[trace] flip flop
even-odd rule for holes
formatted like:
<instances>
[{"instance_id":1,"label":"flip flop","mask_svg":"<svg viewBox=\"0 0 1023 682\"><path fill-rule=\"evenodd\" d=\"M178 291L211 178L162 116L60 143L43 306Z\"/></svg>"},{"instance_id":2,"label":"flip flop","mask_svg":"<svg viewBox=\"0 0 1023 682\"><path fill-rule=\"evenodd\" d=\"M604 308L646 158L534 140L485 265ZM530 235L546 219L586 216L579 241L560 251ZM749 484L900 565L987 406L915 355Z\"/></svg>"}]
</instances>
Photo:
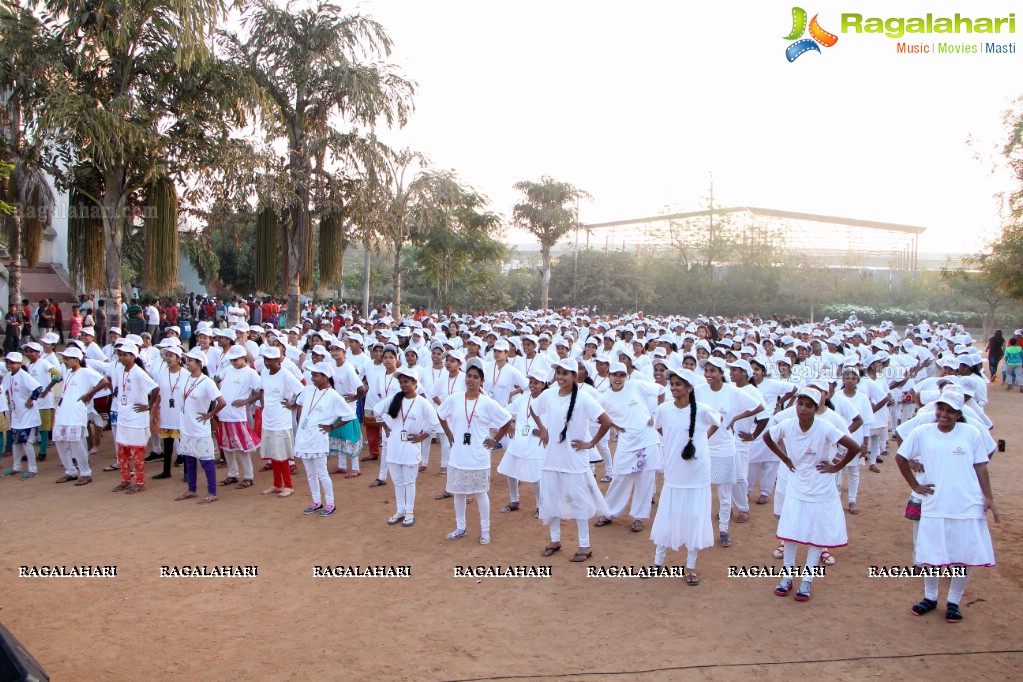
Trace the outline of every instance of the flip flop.
<instances>
[{"instance_id":1,"label":"flip flop","mask_svg":"<svg viewBox=\"0 0 1023 682\"><path fill-rule=\"evenodd\" d=\"M219 486L225 486L233 484L238 483L239 479L235 477L230 476L219 482Z\"/></svg>"},{"instance_id":2,"label":"flip flop","mask_svg":"<svg viewBox=\"0 0 1023 682\"><path fill-rule=\"evenodd\" d=\"M557 552L561 551L561 546L555 546L548 545L544 549L540 555L545 557L550 556Z\"/></svg>"},{"instance_id":3,"label":"flip flop","mask_svg":"<svg viewBox=\"0 0 1023 682\"><path fill-rule=\"evenodd\" d=\"M696 586L700 584L700 579L698 574L694 571L695 572L686 572L684 576L687 585L692 586Z\"/></svg>"},{"instance_id":4,"label":"flip flop","mask_svg":"<svg viewBox=\"0 0 1023 682\"><path fill-rule=\"evenodd\" d=\"M499 510L500 513L507 513L519 510L519 503L510 503Z\"/></svg>"},{"instance_id":5,"label":"flip flop","mask_svg":"<svg viewBox=\"0 0 1023 682\"><path fill-rule=\"evenodd\" d=\"M360 471L352 471L345 474L344 478L348 479L358 477L362 475Z\"/></svg>"},{"instance_id":6,"label":"flip flop","mask_svg":"<svg viewBox=\"0 0 1023 682\"><path fill-rule=\"evenodd\" d=\"M601 527L612 524L614 520L605 516L600 516L594 524L595 527Z\"/></svg>"},{"instance_id":7,"label":"flip flop","mask_svg":"<svg viewBox=\"0 0 1023 682\"><path fill-rule=\"evenodd\" d=\"M219 500L219 496L206 496L196 502L199 504L209 504L215 502Z\"/></svg>"},{"instance_id":8,"label":"flip flop","mask_svg":"<svg viewBox=\"0 0 1023 682\"><path fill-rule=\"evenodd\" d=\"M571 562L579 563L587 560L592 557L592 551L583 551L579 550L568 560Z\"/></svg>"},{"instance_id":9,"label":"flip flop","mask_svg":"<svg viewBox=\"0 0 1023 682\"><path fill-rule=\"evenodd\" d=\"M120 492L129 488L131 484L125 481L123 481L111 491L113 492Z\"/></svg>"},{"instance_id":10,"label":"flip flop","mask_svg":"<svg viewBox=\"0 0 1023 682\"><path fill-rule=\"evenodd\" d=\"M245 489L254 485L254 481L250 479L244 479L235 487L238 489Z\"/></svg>"},{"instance_id":11,"label":"flip flop","mask_svg":"<svg viewBox=\"0 0 1023 682\"><path fill-rule=\"evenodd\" d=\"M285 489L280 492L279 497L284 498L293 495L294 491L291 489Z\"/></svg>"},{"instance_id":12,"label":"flip flop","mask_svg":"<svg viewBox=\"0 0 1023 682\"><path fill-rule=\"evenodd\" d=\"M179 495L174 498L174 501L182 501L186 499L189 499L197 497L196 493L187 492Z\"/></svg>"},{"instance_id":13,"label":"flip flop","mask_svg":"<svg viewBox=\"0 0 1023 682\"><path fill-rule=\"evenodd\" d=\"M112 464L104 467L103 467L102 471L106 472L110 472L119 470L120 469L119 465L113 464Z\"/></svg>"},{"instance_id":14,"label":"flip flop","mask_svg":"<svg viewBox=\"0 0 1023 682\"><path fill-rule=\"evenodd\" d=\"M451 494L446 492L442 492L434 497L435 500L441 500L449 498L452 496Z\"/></svg>"},{"instance_id":15,"label":"flip flop","mask_svg":"<svg viewBox=\"0 0 1023 682\"><path fill-rule=\"evenodd\" d=\"M643 521L638 519L633 521L630 528L632 532L641 532L643 529Z\"/></svg>"},{"instance_id":16,"label":"flip flop","mask_svg":"<svg viewBox=\"0 0 1023 682\"><path fill-rule=\"evenodd\" d=\"M748 522L749 518L749 513L741 511L737 514L736 523L744 523Z\"/></svg>"}]
</instances>

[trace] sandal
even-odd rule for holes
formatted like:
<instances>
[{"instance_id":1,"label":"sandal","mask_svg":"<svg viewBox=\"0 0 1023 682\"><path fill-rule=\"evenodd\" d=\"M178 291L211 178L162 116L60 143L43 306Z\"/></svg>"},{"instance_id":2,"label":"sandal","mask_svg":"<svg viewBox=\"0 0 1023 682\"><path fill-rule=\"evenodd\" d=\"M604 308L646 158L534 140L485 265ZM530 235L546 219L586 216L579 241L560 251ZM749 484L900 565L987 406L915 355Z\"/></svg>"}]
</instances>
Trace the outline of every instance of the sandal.
<instances>
[{"instance_id":1,"label":"sandal","mask_svg":"<svg viewBox=\"0 0 1023 682\"><path fill-rule=\"evenodd\" d=\"M829 551L823 550L821 555L820 560L823 565L829 566L834 565L836 561Z\"/></svg>"},{"instance_id":2,"label":"sandal","mask_svg":"<svg viewBox=\"0 0 1023 682\"><path fill-rule=\"evenodd\" d=\"M749 518L749 512L739 511L736 519L736 523L744 523L748 522Z\"/></svg>"},{"instance_id":3,"label":"sandal","mask_svg":"<svg viewBox=\"0 0 1023 682\"><path fill-rule=\"evenodd\" d=\"M779 546L774 550L772 554L775 559L782 559L784 555L784 544L779 544Z\"/></svg>"},{"instance_id":4,"label":"sandal","mask_svg":"<svg viewBox=\"0 0 1023 682\"><path fill-rule=\"evenodd\" d=\"M881 473L881 470L875 464L871 464L870 466L869 464L869 470L875 473Z\"/></svg>"},{"instance_id":5,"label":"sandal","mask_svg":"<svg viewBox=\"0 0 1023 682\"><path fill-rule=\"evenodd\" d=\"M55 483L63 483L77 480L77 476L64 475L59 479L56 480Z\"/></svg>"},{"instance_id":6,"label":"sandal","mask_svg":"<svg viewBox=\"0 0 1023 682\"><path fill-rule=\"evenodd\" d=\"M560 544L556 546L551 545L547 545L542 552L540 556L548 557L561 550Z\"/></svg>"},{"instance_id":7,"label":"sandal","mask_svg":"<svg viewBox=\"0 0 1023 682\"><path fill-rule=\"evenodd\" d=\"M631 532L641 532L643 529L643 521L636 518L631 525Z\"/></svg>"},{"instance_id":8,"label":"sandal","mask_svg":"<svg viewBox=\"0 0 1023 682\"><path fill-rule=\"evenodd\" d=\"M123 481L115 487L111 492L120 492L130 487L131 485L128 481Z\"/></svg>"},{"instance_id":9,"label":"sandal","mask_svg":"<svg viewBox=\"0 0 1023 682\"><path fill-rule=\"evenodd\" d=\"M719 533L719 542L720 546L724 547L728 547L732 546L732 542L728 533Z\"/></svg>"},{"instance_id":10,"label":"sandal","mask_svg":"<svg viewBox=\"0 0 1023 682\"><path fill-rule=\"evenodd\" d=\"M794 597L795 601L806 602L810 600L811 596L811 583L804 580L801 584L799 590Z\"/></svg>"},{"instance_id":11,"label":"sandal","mask_svg":"<svg viewBox=\"0 0 1023 682\"><path fill-rule=\"evenodd\" d=\"M283 498L291 496L294 492L293 489L284 489L280 492L279 497Z\"/></svg>"},{"instance_id":12,"label":"sandal","mask_svg":"<svg viewBox=\"0 0 1023 682\"><path fill-rule=\"evenodd\" d=\"M272 466L268 463L266 463L257 471L262 472L270 471L272 470Z\"/></svg>"},{"instance_id":13,"label":"sandal","mask_svg":"<svg viewBox=\"0 0 1023 682\"><path fill-rule=\"evenodd\" d=\"M103 467L102 471L106 472L110 472L119 470L120 466L117 464L111 464L104 467Z\"/></svg>"},{"instance_id":14,"label":"sandal","mask_svg":"<svg viewBox=\"0 0 1023 682\"><path fill-rule=\"evenodd\" d=\"M185 492L175 497L173 501L181 501L187 499L195 498L198 494L191 492Z\"/></svg>"},{"instance_id":15,"label":"sandal","mask_svg":"<svg viewBox=\"0 0 1023 682\"><path fill-rule=\"evenodd\" d=\"M146 491L146 487L143 483L143 485L134 484L129 487L125 492L125 494L134 494Z\"/></svg>"},{"instance_id":16,"label":"sandal","mask_svg":"<svg viewBox=\"0 0 1023 682\"><path fill-rule=\"evenodd\" d=\"M377 461L379 457L371 456L368 456L360 458L360 462Z\"/></svg>"},{"instance_id":17,"label":"sandal","mask_svg":"<svg viewBox=\"0 0 1023 682\"><path fill-rule=\"evenodd\" d=\"M610 518L605 516L600 516L594 524L595 527L600 527L611 524L614 520Z\"/></svg>"},{"instance_id":18,"label":"sandal","mask_svg":"<svg viewBox=\"0 0 1023 682\"><path fill-rule=\"evenodd\" d=\"M774 592L775 596L786 597L790 593L791 587L792 582L790 578L785 578L775 587Z\"/></svg>"},{"instance_id":19,"label":"sandal","mask_svg":"<svg viewBox=\"0 0 1023 682\"><path fill-rule=\"evenodd\" d=\"M613 480L611 476L604 475L600 480L600 482L605 483L609 483Z\"/></svg>"},{"instance_id":20,"label":"sandal","mask_svg":"<svg viewBox=\"0 0 1023 682\"><path fill-rule=\"evenodd\" d=\"M403 520L401 525L404 527L412 527L415 523L415 517L410 515L406 515Z\"/></svg>"},{"instance_id":21,"label":"sandal","mask_svg":"<svg viewBox=\"0 0 1023 682\"><path fill-rule=\"evenodd\" d=\"M755 500L755 504L762 505L767 504L769 498L765 495L760 495L756 501Z\"/></svg>"},{"instance_id":22,"label":"sandal","mask_svg":"<svg viewBox=\"0 0 1023 682\"><path fill-rule=\"evenodd\" d=\"M926 598L925 597L922 601L916 604L911 607L911 613L915 616L921 616L937 608L937 602Z\"/></svg>"},{"instance_id":23,"label":"sandal","mask_svg":"<svg viewBox=\"0 0 1023 682\"><path fill-rule=\"evenodd\" d=\"M848 507L848 512L853 515L857 515L861 513L861 512L858 507L854 504L850 504Z\"/></svg>"},{"instance_id":24,"label":"sandal","mask_svg":"<svg viewBox=\"0 0 1023 682\"><path fill-rule=\"evenodd\" d=\"M573 562L579 563L587 560L592 557L592 551L586 550L588 551L578 550L568 561Z\"/></svg>"},{"instance_id":25,"label":"sandal","mask_svg":"<svg viewBox=\"0 0 1023 682\"><path fill-rule=\"evenodd\" d=\"M244 479L235 487L238 489L245 489L254 485L254 481L251 479Z\"/></svg>"},{"instance_id":26,"label":"sandal","mask_svg":"<svg viewBox=\"0 0 1023 682\"><path fill-rule=\"evenodd\" d=\"M501 513L507 513L519 510L519 502L510 502L509 504L503 507L498 511Z\"/></svg>"},{"instance_id":27,"label":"sandal","mask_svg":"<svg viewBox=\"0 0 1023 682\"><path fill-rule=\"evenodd\" d=\"M466 529L457 529L444 536L448 540L456 540L464 537L467 533Z\"/></svg>"},{"instance_id":28,"label":"sandal","mask_svg":"<svg viewBox=\"0 0 1023 682\"><path fill-rule=\"evenodd\" d=\"M348 469L340 468L340 467L335 469L335 470L331 472L331 475L344 475L348 473Z\"/></svg>"},{"instance_id":29,"label":"sandal","mask_svg":"<svg viewBox=\"0 0 1023 682\"><path fill-rule=\"evenodd\" d=\"M220 498L217 496L205 496L196 503L199 504L209 504L215 502Z\"/></svg>"},{"instance_id":30,"label":"sandal","mask_svg":"<svg viewBox=\"0 0 1023 682\"><path fill-rule=\"evenodd\" d=\"M434 499L437 500L441 500L449 498L452 496L451 494L446 492L443 492L436 495L435 495Z\"/></svg>"},{"instance_id":31,"label":"sandal","mask_svg":"<svg viewBox=\"0 0 1023 682\"><path fill-rule=\"evenodd\" d=\"M239 479L237 477L230 476L219 482L219 486L225 486L233 484L238 483Z\"/></svg>"},{"instance_id":32,"label":"sandal","mask_svg":"<svg viewBox=\"0 0 1023 682\"><path fill-rule=\"evenodd\" d=\"M266 495L270 494L274 494L281 493L282 489L275 487L271 486L271 487L264 490L261 494Z\"/></svg>"},{"instance_id":33,"label":"sandal","mask_svg":"<svg viewBox=\"0 0 1023 682\"><path fill-rule=\"evenodd\" d=\"M33 478L38 476L38 472L26 472L22 474L22 478L25 479Z\"/></svg>"},{"instance_id":34,"label":"sandal","mask_svg":"<svg viewBox=\"0 0 1023 682\"><path fill-rule=\"evenodd\" d=\"M959 623L964 619L958 605L948 601L945 618L946 622L953 623Z\"/></svg>"},{"instance_id":35,"label":"sandal","mask_svg":"<svg viewBox=\"0 0 1023 682\"><path fill-rule=\"evenodd\" d=\"M687 585L692 586L696 586L700 584L700 579L698 574L694 571L686 571L684 577Z\"/></svg>"},{"instance_id":36,"label":"sandal","mask_svg":"<svg viewBox=\"0 0 1023 682\"><path fill-rule=\"evenodd\" d=\"M361 476L361 471L351 471L347 473L346 473L344 477L344 478L348 479L357 477Z\"/></svg>"},{"instance_id":37,"label":"sandal","mask_svg":"<svg viewBox=\"0 0 1023 682\"><path fill-rule=\"evenodd\" d=\"M9 477L14 476L16 472L12 470L5 470L1 475L0 473L0 477Z\"/></svg>"},{"instance_id":38,"label":"sandal","mask_svg":"<svg viewBox=\"0 0 1023 682\"><path fill-rule=\"evenodd\" d=\"M376 487L385 486L386 482L383 480L379 479L375 479L368 487L373 488L371 487Z\"/></svg>"}]
</instances>

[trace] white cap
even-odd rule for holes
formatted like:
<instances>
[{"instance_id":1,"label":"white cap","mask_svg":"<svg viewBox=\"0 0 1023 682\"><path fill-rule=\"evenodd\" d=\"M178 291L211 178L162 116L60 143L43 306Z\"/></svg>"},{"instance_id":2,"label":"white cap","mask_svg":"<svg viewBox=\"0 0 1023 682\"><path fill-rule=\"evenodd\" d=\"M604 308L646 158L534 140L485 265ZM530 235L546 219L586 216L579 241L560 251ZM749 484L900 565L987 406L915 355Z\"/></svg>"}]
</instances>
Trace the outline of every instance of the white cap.
<instances>
[{"instance_id":1,"label":"white cap","mask_svg":"<svg viewBox=\"0 0 1023 682\"><path fill-rule=\"evenodd\" d=\"M30 341L21 345L22 349L28 349L32 350L36 352L42 352L43 349L41 345L33 341Z\"/></svg>"},{"instance_id":2,"label":"white cap","mask_svg":"<svg viewBox=\"0 0 1023 682\"><path fill-rule=\"evenodd\" d=\"M170 332L174 332L176 334L180 336L181 332L180 327L176 325L172 325L172 326L167 327L166 331Z\"/></svg>"},{"instance_id":3,"label":"white cap","mask_svg":"<svg viewBox=\"0 0 1023 682\"><path fill-rule=\"evenodd\" d=\"M164 352L170 353L181 357L183 353L181 346L171 345L164 348L163 349Z\"/></svg>"},{"instance_id":4,"label":"white cap","mask_svg":"<svg viewBox=\"0 0 1023 682\"><path fill-rule=\"evenodd\" d=\"M559 367L568 372L577 373L578 371L578 364L575 359L569 358L556 360L550 364L553 368Z\"/></svg>"},{"instance_id":5,"label":"white cap","mask_svg":"<svg viewBox=\"0 0 1023 682\"><path fill-rule=\"evenodd\" d=\"M450 357L456 359L461 363L465 363L465 355L463 351L457 349L455 350L447 351L445 354L446 357Z\"/></svg>"},{"instance_id":6,"label":"white cap","mask_svg":"<svg viewBox=\"0 0 1023 682\"><path fill-rule=\"evenodd\" d=\"M317 373L325 375L328 378L332 378L334 373L333 368L329 363L323 362L317 362L310 369L311 373Z\"/></svg>"},{"instance_id":7,"label":"white cap","mask_svg":"<svg viewBox=\"0 0 1023 682\"><path fill-rule=\"evenodd\" d=\"M326 349L323 345L317 344L311 349L311 353L318 355L325 356L329 354Z\"/></svg>"},{"instance_id":8,"label":"white cap","mask_svg":"<svg viewBox=\"0 0 1023 682\"><path fill-rule=\"evenodd\" d=\"M810 386L802 388L797 394L797 397L801 396L806 397L813 401L818 406L821 404L823 397L820 390Z\"/></svg>"},{"instance_id":9,"label":"white cap","mask_svg":"<svg viewBox=\"0 0 1023 682\"><path fill-rule=\"evenodd\" d=\"M84 335L87 335L95 337L95 329L92 327L83 327L83 328L80 333Z\"/></svg>"},{"instance_id":10,"label":"white cap","mask_svg":"<svg viewBox=\"0 0 1023 682\"><path fill-rule=\"evenodd\" d=\"M395 374L399 376L405 376L419 383L419 375L417 369L414 367L406 367L404 368L400 368L396 370Z\"/></svg>"},{"instance_id":11,"label":"white cap","mask_svg":"<svg viewBox=\"0 0 1023 682\"><path fill-rule=\"evenodd\" d=\"M705 365L711 365L720 369L723 374L726 370L728 365L722 358L712 357L706 361Z\"/></svg>"},{"instance_id":12,"label":"white cap","mask_svg":"<svg viewBox=\"0 0 1023 682\"><path fill-rule=\"evenodd\" d=\"M41 341L46 344L53 345L59 343L60 339L59 335L53 332L49 332L42 337Z\"/></svg>"},{"instance_id":13,"label":"white cap","mask_svg":"<svg viewBox=\"0 0 1023 682\"><path fill-rule=\"evenodd\" d=\"M752 368L749 362L744 359L740 359L733 363L727 363L728 367L742 370L746 372L747 376L752 376Z\"/></svg>"},{"instance_id":14,"label":"white cap","mask_svg":"<svg viewBox=\"0 0 1023 682\"><path fill-rule=\"evenodd\" d=\"M201 363L205 363L205 356L200 348L196 347L191 350L185 354L185 357L197 360Z\"/></svg>"},{"instance_id":15,"label":"white cap","mask_svg":"<svg viewBox=\"0 0 1023 682\"><path fill-rule=\"evenodd\" d=\"M70 346L63 351L58 354L66 358L75 358L80 360L83 358L83 354L81 350L74 346Z\"/></svg>"},{"instance_id":16,"label":"white cap","mask_svg":"<svg viewBox=\"0 0 1023 682\"><path fill-rule=\"evenodd\" d=\"M527 372L527 378L534 378L544 383L550 383L551 373L546 366L537 364Z\"/></svg>"},{"instance_id":17,"label":"white cap","mask_svg":"<svg viewBox=\"0 0 1023 682\"><path fill-rule=\"evenodd\" d=\"M668 367L665 371L666 377L670 379L670 376L674 375L680 378L692 387L695 387L699 381L696 373L689 369Z\"/></svg>"},{"instance_id":18,"label":"white cap","mask_svg":"<svg viewBox=\"0 0 1023 682\"><path fill-rule=\"evenodd\" d=\"M120 328L116 327L112 327L108 330L108 334L111 333L115 333L119 335L120 337L121 333L121 332Z\"/></svg>"},{"instance_id":19,"label":"white cap","mask_svg":"<svg viewBox=\"0 0 1023 682\"><path fill-rule=\"evenodd\" d=\"M944 403L958 411L962 411L965 401L965 396L961 388L955 385L949 384L944 387L936 401Z\"/></svg>"},{"instance_id":20,"label":"white cap","mask_svg":"<svg viewBox=\"0 0 1023 682\"><path fill-rule=\"evenodd\" d=\"M245 358L246 356L246 349L239 345L234 345L228 349L224 356L226 359L231 360Z\"/></svg>"},{"instance_id":21,"label":"white cap","mask_svg":"<svg viewBox=\"0 0 1023 682\"><path fill-rule=\"evenodd\" d=\"M496 341L493 346L493 350L502 351L510 351L510 346L507 340L502 338Z\"/></svg>"},{"instance_id":22,"label":"white cap","mask_svg":"<svg viewBox=\"0 0 1023 682\"><path fill-rule=\"evenodd\" d=\"M610 364L609 374L617 374L615 373L627 374L628 371L624 363L618 362L614 362Z\"/></svg>"},{"instance_id":23,"label":"white cap","mask_svg":"<svg viewBox=\"0 0 1023 682\"><path fill-rule=\"evenodd\" d=\"M18 352L10 352L5 356L5 360L10 362L17 363L24 363L24 358L22 354Z\"/></svg>"},{"instance_id":24,"label":"white cap","mask_svg":"<svg viewBox=\"0 0 1023 682\"><path fill-rule=\"evenodd\" d=\"M271 359L281 359L281 352L279 348L269 345L265 345L260 349L260 353L264 358Z\"/></svg>"},{"instance_id":25,"label":"white cap","mask_svg":"<svg viewBox=\"0 0 1023 682\"><path fill-rule=\"evenodd\" d=\"M129 353L133 355L137 356L139 352L138 346L133 343L129 342L124 342L117 348L118 352Z\"/></svg>"}]
</instances>

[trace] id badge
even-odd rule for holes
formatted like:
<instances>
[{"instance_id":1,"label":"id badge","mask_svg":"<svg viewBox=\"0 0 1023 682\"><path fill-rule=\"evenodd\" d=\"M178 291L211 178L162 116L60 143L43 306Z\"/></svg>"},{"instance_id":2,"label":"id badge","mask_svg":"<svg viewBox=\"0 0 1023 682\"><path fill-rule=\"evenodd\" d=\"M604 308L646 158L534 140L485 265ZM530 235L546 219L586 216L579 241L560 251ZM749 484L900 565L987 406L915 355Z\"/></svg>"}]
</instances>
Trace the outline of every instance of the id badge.
<instances>
[{"instance_id":1,"label":"id badge","mask_svg":"<svg viewBox=\"0 0 1023 682\"><path fill-rule=\"evenodd\" d=\"M527 437L531 435L531 431L530 427L527 425L522 428L522 435L526 437Z\"/></svg>"},{"instance_id":2,"label":"id badge","mask_svg":"<svg viewBox=\"0 0 1023 682\"><path fill-rule=\"evenodd\" d=\"M463 442L462 440L463 445L471 445L471 433L467 432L463 434Z\"/></svg>"},{"instance_id":3,"label":"id badge","mask_svg":"<svg viewBox=\"0 0 1023 682\"><path fill-rule=\"evenodd\" d=\"M407 442L408 440L408 435L406 431L402 430L400 433L400 441L403 442Z\"/></svg>"},{"instance_id":4,"label":"id badge","mask_svg":"<svg viewBox=\"0 0 1023 682\"><path fill-rule=\"evenodd\" d=\"M122 395L120 399L120 404L124 406L128 405L127 404L127 396Z\"/></svg>"},{"instance_id":5,"label":"id badge","mask_svg":"<svg viewBox=\"0 0 1023 682\"><path fill-rule=\"evenodd\" d=\"M174 398L170 398L168 404L168 405L170 408L174 408L175 406L175 402Z\"/></svg>"}]
</instances>

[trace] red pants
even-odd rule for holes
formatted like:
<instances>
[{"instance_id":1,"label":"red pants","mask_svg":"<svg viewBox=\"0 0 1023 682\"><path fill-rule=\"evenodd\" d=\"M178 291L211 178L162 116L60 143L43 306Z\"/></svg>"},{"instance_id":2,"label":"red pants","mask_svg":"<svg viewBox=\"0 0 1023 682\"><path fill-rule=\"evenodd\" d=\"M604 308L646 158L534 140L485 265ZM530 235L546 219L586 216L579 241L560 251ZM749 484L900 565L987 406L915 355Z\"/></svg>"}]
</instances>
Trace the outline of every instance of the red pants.
<instances>
[{"instance_id":1,"label":"red pants","mask_svg":"<svg viewBox=\"0 0 1023 682\"><path fill-rule=\"evenodd\" d=\"M145 484L145 466L146 446L130 446L117 444L117 457L120 468L121 475L124 482L130 482L140 486ZM134 475L132 476L130 471L134 467Z\"/></svg>"},{"instance_id":2,"label":"red pants","mask_svg":"<svg viewBox=\"0 0 1023 682\"><path fill-rule=\"evenodd\" d=\"M369 451L369 456L375 459L379 459L381 452L382 438L381 436L382 428L380 424L376 424L366 423L365 425Z\"/></svg>"},{"instance_id":3,"label":"red pants","mask_svg":"<svg viewBox=\"0 0 1023 682\"><path fill-rule=\"evenodd\" d=\"M270 463L272 468L273 474L274 487L285 489L292 489L292 484L290 468L290 464L287 460L280 461L272 459Z\"/></svg>"}]
</instances>

